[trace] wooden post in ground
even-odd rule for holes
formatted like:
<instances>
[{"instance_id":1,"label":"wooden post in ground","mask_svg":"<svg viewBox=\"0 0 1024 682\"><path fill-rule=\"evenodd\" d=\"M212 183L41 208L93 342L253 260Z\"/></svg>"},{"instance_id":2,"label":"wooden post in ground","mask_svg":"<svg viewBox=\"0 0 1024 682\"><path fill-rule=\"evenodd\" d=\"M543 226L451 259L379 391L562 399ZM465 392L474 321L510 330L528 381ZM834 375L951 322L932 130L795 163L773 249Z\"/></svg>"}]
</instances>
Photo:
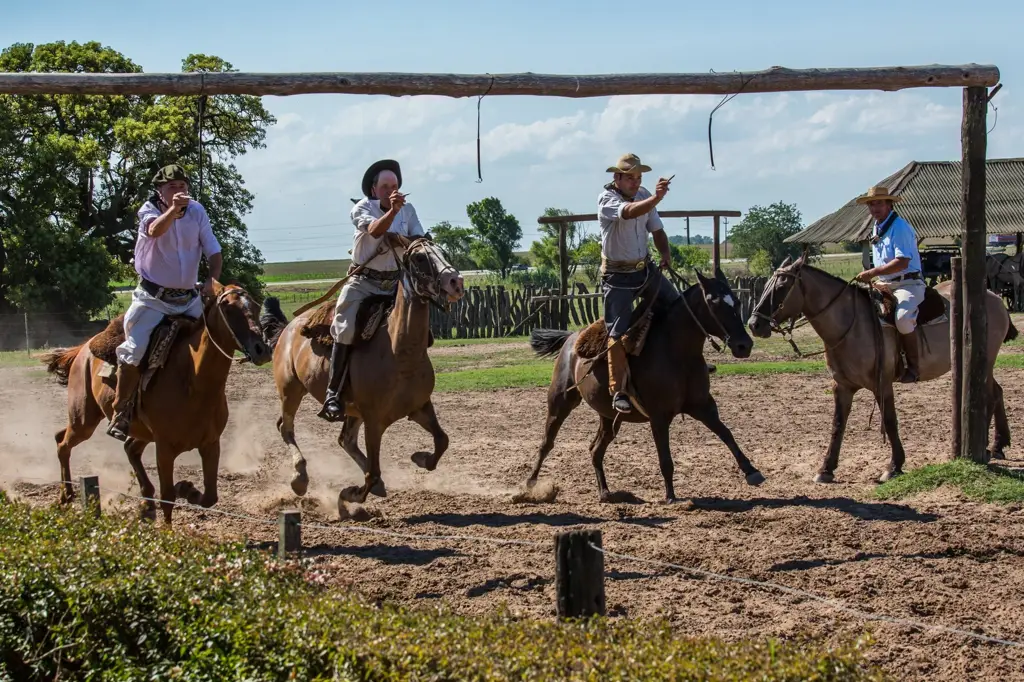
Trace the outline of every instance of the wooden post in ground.
<instances>
[{"instance_id":1,"label":"wooden post in ground","mask_svg":"<svg viewBox=\"0 0 1024 682\"><path fill-rule=\"evenodd\" d=\"M85 476L80 478L81 500L83 510L96 516L100 516L100 497L99 480L98 476Z\"/></svg>"},{"instance_id":2,"label":"wooden post in ground","mask_svg":"<svg viewBox=\"0 0 1024 682\"><path fill-rule=\"evenodd\" d=\"M963 353L961 426L962 430L961 456L977 462L985 462L988 430L988 400L985 368L987 351L986 286L986 241L985 198L987 89L983 87L964 88L962 134L962 203L961 212L963 269L962 274L963 307L962 346Z\"/></svg>"},{"instance_id":3,"label":"wooden post in ground","mask_svg":"<svg viewBox=\"0 0 1024 682\"><path fill-rule=\"evenodd\" d=\"M604 568L603 553L590 546L602 547L602 535L600 530L582 530L556 534L556 587L557 613L560 618L588 617L594 615L605 615Z\"/></svg>"},{"instance_id":4,"label":"wooden post in ground","mask_svg":"<svg viewBox=\"0 0 1024 682\"><path fill-rule=\"evenodd\" d=\"M568 276L569 268L567 242L567 223L559 223L559 242L558 246L559 250L560 283L559 296L566 297L568 293ZM559 329L568 330L568 301L564 298L559 301L560 325Z\"/></svg>"},{"instance_id":5,"label":"wooden post in ground","mask_svg":"<svg viewBox=\"0 0 1024 682\"><path fill-rule=\"evenodd\" d=\"M688 215L685 219L686 223L686 234L687 246L691 245L690 226L690 219Z\"/></svg>"},{"instance_id":6,"label":"wooden post in ground","mask_svg":"<svg viewBox=\"0 0 1024 682\"><path fill-rule=\"evenodd\" d=\"M962 381L963 355L962 339L963 329L962 258L954 255L951 259L951 295L950 318L951 376L952 415L951 436L951 458L955 459L961 457L962 447L962 407L963 385Z\"/></svg>"},{"instance_id":7,"label":"wooden post in ground","mask_svg":"<svg viewBox=\"0 0 1024 682\"><path fill-rule=\"evenodd\" d=\"M280 559L285 559L288 554L300 551L302 546L301 535L301 511L294 509L288 509L286 510L281 510L279 517L279 538L278 555Z\"/></svg>"},{"instance_id":8,"label":"wooden post in ground","mask_svg":"<svg viewBox=\"0 0 1024 682\"><path fill-rule=\"evenodd\" d=\"M717 272L720 265L720 216L716 214L713 218L713 272Z\"/></svg>"}]
</instances>

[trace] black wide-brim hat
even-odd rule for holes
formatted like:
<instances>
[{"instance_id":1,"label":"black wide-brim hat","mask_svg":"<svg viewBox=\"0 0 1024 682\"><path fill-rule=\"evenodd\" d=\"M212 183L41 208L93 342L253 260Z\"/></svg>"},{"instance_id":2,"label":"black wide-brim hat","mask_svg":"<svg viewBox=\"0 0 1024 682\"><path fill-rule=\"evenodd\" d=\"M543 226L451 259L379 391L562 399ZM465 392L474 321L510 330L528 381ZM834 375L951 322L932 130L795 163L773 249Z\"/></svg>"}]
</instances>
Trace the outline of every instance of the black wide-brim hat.
<instances>
[{"instance_id":1,"label":"black wide-brim hat","mask_svg":"<svg viewBox=\"0 0 1024 682\"><path fill-rule=\"evenodd\" d=\"M374 163L365 171L362 181L362 191L367 198L372 198L372 190L374 178L382 171L387 170L392 171L396 176L399 188L402 186L402 177L399 163L396 160L386 159Z\"/></svg>"}]
</instances>

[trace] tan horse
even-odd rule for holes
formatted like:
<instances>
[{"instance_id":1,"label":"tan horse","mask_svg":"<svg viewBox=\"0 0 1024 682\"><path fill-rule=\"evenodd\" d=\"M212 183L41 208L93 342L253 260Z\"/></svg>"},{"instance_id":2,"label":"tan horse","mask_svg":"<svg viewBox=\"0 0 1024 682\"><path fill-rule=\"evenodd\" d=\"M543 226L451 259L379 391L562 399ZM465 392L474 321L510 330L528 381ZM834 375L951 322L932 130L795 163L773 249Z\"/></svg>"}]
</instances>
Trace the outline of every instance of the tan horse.
<instances>
[{"instance_id":1,"label":"tan horse","mask_svg":"<svg viewBox=\"0 0 1024 682\"><path fill-rule=\"evenodd\" d=\"M905 452L899 436L892 381L897 376L899 350L895 327L879 324L875 305L864 288L850 285L845 281L805 263L805 257L790 264L788 258L766 283L765 290L747 323L755 337L766 338L783 323L804 316L824 343L826 364L833 378L834 413L831 443L814 481L821 483L832 483L854 394L862 388L873 392L882 414L882 422L892 450L891 461L878 481L883 482L902 473ZM986 374L990 393L989 415L995 414L996 434L992 449L993 456L1001 458L1003 449L1011 443L1001 387L991 374L1001 343L1016 338L1017 333L999 296L986 291L988 329ZM940 315L931 323L924 320L918 328L921 339L919 382L940 378L951 369L950 348L949 305L951 282L947 281L934 288L946 310L945 319Z\"/></svg>"},{"instance_id":2,"label":"tan horse","mask_svg":"<svg viewBox=\"0 0 1024 682\"><path fill-rule=\"evenodd\" d=\"M428 237L412 240L396 239L405 248L400 260L401 277L391 314L369 340L356 344L350 352L348 374L342 393L346 414L338 442L365 474L365 485L343 489L338 501L364 502L368 494L385 495L379 464L381 441L387 427L406 417L430 432L434 441L434 453L416 452L411 459L419 466L433 472L450 441L439 423L430 399L436 378L427 352L430 340L429 315L431 302L459 300L464 294L463 278ZM328 381L330 349L299 332L317 309L307 311L288 322L281 311L266 305L263 319L268 341L274 349L274 375L282 408L277 427L290 452L295 473L290 484L297 496L306 494L309 480L305 460L294 436L294 417L307 392L323 404ZM365 424L366 456L358 446L359 428Z\"/></svg>"},{"instance_id":3,"label":"tan horse","mask_svg":"<svg viewBox=\"0 0 1024 682\"><path fill-rule=\"evenodd\" d=\"M262 365L271 361L271 350L264 340L256 314L258 307L242 287L215 284L215 295L204 302L203 317L180 330L162 367L156 371L148 385L138 393L129 435L124 447L145 499L154 497L154 487L142 464L142 453L149 443L156 442L161 505L166 524L170 525L174 500L180 497L209 508L217 502L217 474L220 452L220 438L229 417L225 389L235 350L241 351L253 364ZM101 375L105 364L91 352L93 347L103 347L108 356L124 337L123 315L112 321L105 331L75 348L54 350L42 360L68 389L68 426L56 433L62 482L60 503L69 503L75 494L71 482L70 458L73 447L89 439L102 420L112 418L115 381ZM202 461L204 488L202 496L188 480L174 484L173 469L177 455L197 448ZM155 504L148 500L143 507L144 517L155 517Z\"/></svg>"}]
</instances>

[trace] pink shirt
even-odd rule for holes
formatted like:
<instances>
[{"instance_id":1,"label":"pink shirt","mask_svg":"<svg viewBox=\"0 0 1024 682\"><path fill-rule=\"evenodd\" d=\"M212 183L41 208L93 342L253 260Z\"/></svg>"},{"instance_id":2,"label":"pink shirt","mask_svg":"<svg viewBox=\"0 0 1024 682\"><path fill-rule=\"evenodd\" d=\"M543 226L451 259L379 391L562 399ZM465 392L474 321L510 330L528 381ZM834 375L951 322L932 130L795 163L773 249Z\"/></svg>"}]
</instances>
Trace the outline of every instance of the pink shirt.
<instances>
[{"instance_id":1,"label":"pink shirt","mask_svg":"<svg viewBox=\"0 0 1024 682\"><path fill-rule=\"evenodd\" d=\"M147 201L138 212L139 228L135 249L134 265L137 272L146 279L166 288L191 289L197 284L199 264L203 255L209 258L221 251L221 247L214 235L208 215L202 205L193 200L189 204L183 217L175 220L169 230L159 237L150 237L147 233L149 225L163 213L151 202Z\"/></svg>"}]
</instances>

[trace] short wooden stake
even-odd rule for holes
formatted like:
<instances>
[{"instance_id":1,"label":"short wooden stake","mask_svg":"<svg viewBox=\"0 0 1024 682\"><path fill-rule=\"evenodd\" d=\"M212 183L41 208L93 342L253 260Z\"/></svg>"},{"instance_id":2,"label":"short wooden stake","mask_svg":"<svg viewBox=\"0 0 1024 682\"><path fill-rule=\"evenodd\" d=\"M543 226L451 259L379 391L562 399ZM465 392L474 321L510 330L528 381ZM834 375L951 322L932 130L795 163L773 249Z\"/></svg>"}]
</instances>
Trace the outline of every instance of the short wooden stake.
<instances>
[{"instance_id":1,"label":"short wooden stake","mask_svg":"<svg viewBox=\"0 0 1024 682\"><path fill-rule=\"evenodd\" d=\"M602 547L602 534L600 530L582 530L556 534L556 585L557 613L560 618L588 617L595 615L605 615L606 606L605 602L603 553L591 546Z\"/></svg>"},{"instance_id":2,"label":"short wooden stake","mask_svg":"<svg viewBox=\"0 0 1024 682\"><path fill-rule=\"evenodd\" d=\"M279 518L279 541L278 554L279 558L284 559L290 553L299 552L302 546L301 533L301 510L289 509L287 510L281 510Z\"/></svg>"},{"instance_id":3,"label":"short wooden stake","mask_svg":"<svg viewBox=\"0 0 1024 682\"><path fill-rule=\"evenodd\" d=\"M86 476L80 478L81 497L82 507L84 511L92 513L99 517L101 509L100 502L99 476Z\"/></svg>"}]
</instances>

